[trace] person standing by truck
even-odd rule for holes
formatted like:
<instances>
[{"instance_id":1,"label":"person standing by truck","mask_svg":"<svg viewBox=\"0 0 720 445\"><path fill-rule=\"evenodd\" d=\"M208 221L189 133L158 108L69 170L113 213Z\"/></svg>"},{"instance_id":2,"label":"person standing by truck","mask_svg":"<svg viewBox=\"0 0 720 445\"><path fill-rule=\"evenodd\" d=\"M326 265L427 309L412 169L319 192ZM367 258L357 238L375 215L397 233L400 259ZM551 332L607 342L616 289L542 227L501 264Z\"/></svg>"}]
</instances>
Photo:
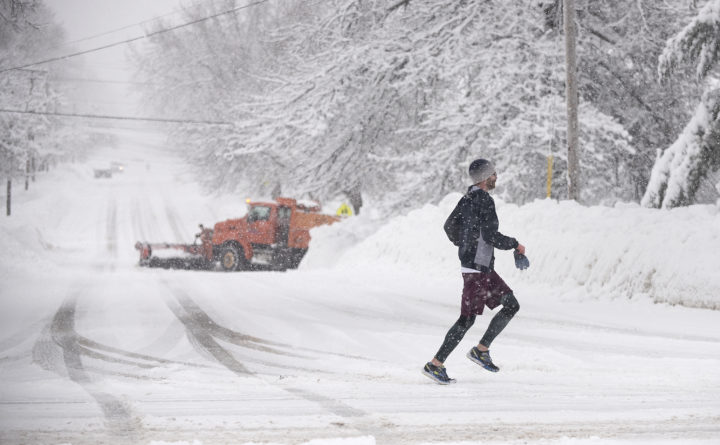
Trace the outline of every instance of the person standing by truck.
<instances>
[{"instance_id":1,"label":"person standing by truck","mask_svg":"<svg viewBox=\"0 0 720 445\"><path fill-rule=\"evenodd\" d=\"M443 342L433 359L424 366L422 373L441 385L456 382L449 377L443 364L473 324L477 315L481 315L485 306L493 309L499 305L504 306L493 318L479 343L467 353L467 357L475 363L492 372L498 372L499 368L493 362L489 353L489 346L519 310L519 304L512 291L494 269L494 249L508 250L515 249L516 267L523 269L530 265L525 255L525 247L514 238L506 236L498 231L499 223L495 208L494 200L488 192L495 188L497 176L493 163L485 159L477 159L470 164L469 171L473 184L460 200L446 221L443 228L451 242L458 247L458 253L464 285L461 300L461 315L447 333Z\"/></svg>"}]
</instances>

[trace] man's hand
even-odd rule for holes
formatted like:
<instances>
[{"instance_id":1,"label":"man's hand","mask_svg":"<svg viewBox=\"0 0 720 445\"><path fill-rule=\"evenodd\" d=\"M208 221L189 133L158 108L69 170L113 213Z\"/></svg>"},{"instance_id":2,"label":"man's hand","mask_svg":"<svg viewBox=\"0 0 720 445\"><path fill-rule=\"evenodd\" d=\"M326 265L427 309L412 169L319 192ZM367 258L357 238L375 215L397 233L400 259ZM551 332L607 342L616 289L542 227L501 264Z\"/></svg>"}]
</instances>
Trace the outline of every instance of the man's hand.
<instances>
[{"instance_id":1,"label":"man's hand","mask_svg":"<svg viewBox=\"0 0 720 445\"><path fill-rule=\"evenodd\" d=\"M518 244L517 248L515 250L519 253L523 255L525 254L525 246L521 244Z\"/></svg>"},{"instance_id":2,"label":"man's hand","mask_svg":"<svg viewBox=\"0 0 720 445\"><path fill-rule=\"evenodd\" d=\"M528 258L523 254L521 254L519 249L514 250L514 257L516 268L521 269L519 270L524 270L528 268L530 264ZM521 247L523 246L518 246ZM523 250L524 252L524 247Z\"/></svg>"}]
</instances>

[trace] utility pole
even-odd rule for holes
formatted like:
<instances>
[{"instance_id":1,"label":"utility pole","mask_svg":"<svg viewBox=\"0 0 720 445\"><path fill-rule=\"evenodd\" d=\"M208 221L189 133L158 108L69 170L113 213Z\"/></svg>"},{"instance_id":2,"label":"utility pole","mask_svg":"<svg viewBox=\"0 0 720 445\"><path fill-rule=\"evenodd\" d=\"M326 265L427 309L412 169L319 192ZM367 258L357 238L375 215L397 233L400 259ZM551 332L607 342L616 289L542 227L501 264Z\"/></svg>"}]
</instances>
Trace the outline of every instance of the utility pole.
<instances>
[{"instance_id":1,"label":"utility pole","mask_svg":"<svg viewBox=\"0 0 720 445\"><path fill-rule=\"evenodd\" d=\"M575 7L574 0L563 0L563 15L565 38L566 62L566 88L567 116L568 120L567 127L568 159L568 198L577 201L579 197L579 162L578 151L579 147L578 102L576 52Z\"/></svg>"},{"instance_id":2,"label":"utility pole","mask_svg":"<svg viewBox=\"0 0 720 445\"><path fill-rule=\"evenodd\" d=\"M6 200L6 216L10 216L11 214L11 193L12 183L11 179L7 179Z\"/></svg>"},{"instance_id":3,"label":"utility pole","mask_svg":"<svg viewBox=\"0 0 720 445\"><path fill-rule=\"evenodd\" d=\"M30 177L31 161L30 156L31 158L32 154L30 147L30 141L28 147L26 163L25 168L25 190L27 191L29 188ZM25 104L25 111L29 111L29 106L32 99L33 92L35 83L35 70L31 70L30 81L30 89L28 93L28 97ZM29 141L33 139L32 130L28 130L28 134L27 136Z\"/></svg>"}]
</instances>

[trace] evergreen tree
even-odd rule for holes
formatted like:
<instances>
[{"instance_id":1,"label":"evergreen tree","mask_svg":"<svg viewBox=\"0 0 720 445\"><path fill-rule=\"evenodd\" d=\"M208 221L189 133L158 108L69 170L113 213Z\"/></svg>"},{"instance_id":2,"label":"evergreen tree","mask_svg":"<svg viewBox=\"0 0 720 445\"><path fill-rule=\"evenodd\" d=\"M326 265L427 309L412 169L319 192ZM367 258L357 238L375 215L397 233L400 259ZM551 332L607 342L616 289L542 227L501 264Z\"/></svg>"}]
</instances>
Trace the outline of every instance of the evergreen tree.
<instances>
[{"instance_id":1,"label":"evergreen tree","mask_svg":"<svg viewBox=\"0 0 720 445\"><path fill-rule=\"evenodd\" d=\"M685 79L669 84L663 84L657 80L657 61L664 48L665 42L677 32L690 16L687 0L666 0L661 2L646 0L577 0L578 29L579 87L582 102L588 102L623 126L631 138L633 151L624 154L617 164L622 183L631 186L622 188L614 195L626 201L639 201L644 194L652 167L656 159L656 148L669 146L690 118L700 91L692 81Z\"/></svg>"},{"instance_id":2,"label":"evergreen tree","mask_svg":"<svg viewBox=\"0 0 720 445\"><path fill-rule=\"evenodd\" d=\"M668 41L659 63L659 72L662 79L667 79L671 74L685 65L694 64L697 78L706 82L706 90L692 118L676 141L658 157L652 172L649 184L642 202L644 206L669 208L692 204L696 199L696 195L703 182L707 180L709 174L720 169L720 90L717 86L717 78L714 73L720 53L720 0L711 0L700 10L695 18L679 33Z\"/></svg>"}]
</instances>

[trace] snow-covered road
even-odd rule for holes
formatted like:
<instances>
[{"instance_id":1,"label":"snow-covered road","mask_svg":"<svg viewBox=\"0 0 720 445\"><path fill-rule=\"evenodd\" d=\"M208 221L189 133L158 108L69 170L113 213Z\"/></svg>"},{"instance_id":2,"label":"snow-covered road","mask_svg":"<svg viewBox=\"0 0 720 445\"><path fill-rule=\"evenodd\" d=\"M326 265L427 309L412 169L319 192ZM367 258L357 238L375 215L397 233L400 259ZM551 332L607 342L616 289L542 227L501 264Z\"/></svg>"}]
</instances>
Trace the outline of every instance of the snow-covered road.
<instances>
[{"instance_id":1,"label":"snow-covered road","mask_svg":"<svg viewBox=\"0 0 720 445\"><path fill-rule=\"evenodd\" d=\"M40 177L28 193L18 192L13 216L1 220L0 266L0 441L4 444L74 444L180 442L208 444L279 443L331 443L349 437L348 444L483 443L580 444L590 443L719 444L720 432L720 312L621 300L572 300L551 287L512 282L522 306L518 315L493 345L493 357L502 370L495 375L482 370L463 356L482 333L492 313L482 316L446 364L457 385L437 387L419 373L423 363L431 358L458 313L460 276L441 277L403 270L303 268L285 273L192 271L139 268L135 241L191 242L198 223L207 224L244 213L244 196L204 196L188 171L154 135L125 129L116 148L99 148L86 163L66 165ZM93 179L92 168L122 161L127 170L111 179Z\"/></svg>"}]
</instances>

